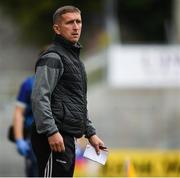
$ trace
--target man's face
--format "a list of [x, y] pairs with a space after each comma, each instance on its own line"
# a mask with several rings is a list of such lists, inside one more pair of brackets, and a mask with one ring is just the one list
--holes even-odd
[[55, 23], [53, 27], [55, 32], [56, 33], [62, 36], [66, 39], [74, 43], [78, 42], [79, 38], [80, 38], [82, 25], [81, 15], [77, 12], [69, 12], [64, 14], [59, 18], [62, 18]]

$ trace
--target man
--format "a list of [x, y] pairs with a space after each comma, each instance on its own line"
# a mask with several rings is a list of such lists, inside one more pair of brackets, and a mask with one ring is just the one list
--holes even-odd
[[79, 58], [80, 49], [81, 47], [78, 41], [80, 37], [82, 25], [81, 14], [80, 10], [78, 8], [71, 6], [65, 6], [56, 10], [53, 16], [53, 29], [55, 33], [55, 38], [53, 43], [39, 58], [36, 64], [36, 68], [35, 83], [32, 94], [32, 106], [35, 119], [35, 126], [33, 127], [32, 140], [33, 148], [37, 158], [40, 176], [67, 177], [73, 177], [75, 158], [75, 153], [74, 138], [79, 138], [85, 135], [96, 150], [98, 155], [100, 151], [100, 146], [105, 145], [96, 134], [95, 130], [91, 122], [88, 118], [87, 107], [86, 84], [86, 76], [84, 67]]
[[17, 150], [20, 155], [25, 157], [25, 162], [26, 176], [29, 177], [37, 177], [38, 175], [38, 171], [37, 162], [34, 154], [33, 153], [32, 147], [30, 141], [30, 134], [31, 126], [33, 121], [33, 117], [31, 105], [31, 97], [32, 87], [34, 80], [34, 76], [30, 76], [25, 79], [21, 85], [17, 98], [17, 100], [14, 115], [13, 127]]

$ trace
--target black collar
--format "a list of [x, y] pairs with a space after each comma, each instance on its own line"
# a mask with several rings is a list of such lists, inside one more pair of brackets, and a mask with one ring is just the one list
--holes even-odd
[[79, 50], [83, 47], [79, 44], [81, 43], [76, 42], [78, 43], [73, 43], [69, 41], [60, 35], [55, 35], [55, 39], [54, 40], [55, 44], [59, 45], [57, 44], [59, 44], [66, 48], [69, 48], [73, 50]]

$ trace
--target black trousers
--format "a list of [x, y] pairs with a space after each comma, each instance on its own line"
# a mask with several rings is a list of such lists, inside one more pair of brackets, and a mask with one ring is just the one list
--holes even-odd
[[39, 170], [39, 176], [42, 177], [73, 177], [75, 162], [75, 144], [74, 137], [65, 134], [61, 134], [64, 140], [65, 148], [65, 152], [52, 152], [49, 145], [46, 135], [37, 133], [35, 128], [33, 126], [32, 131], [31, 140], [33, 149], [37, 159]]

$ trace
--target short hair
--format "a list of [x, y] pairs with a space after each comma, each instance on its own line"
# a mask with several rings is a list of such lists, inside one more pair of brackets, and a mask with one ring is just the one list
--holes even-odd
[[81, 12], [78, 8], [74, 6], [71, 6], [67, 5], [69, 6], [64, 6], [57, 9], [53, 15], [53, 24], [55, 24], [57, 20], [58, 18], [59, 20], [59, 16], [60, 17], [64, 14], [70, 12], [76, 12], [81, 14]]

